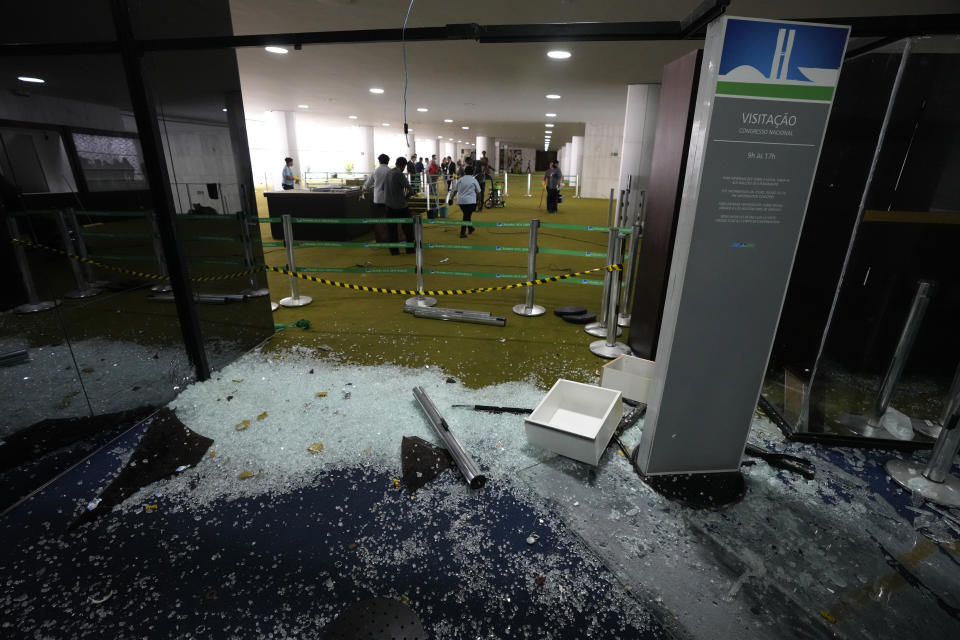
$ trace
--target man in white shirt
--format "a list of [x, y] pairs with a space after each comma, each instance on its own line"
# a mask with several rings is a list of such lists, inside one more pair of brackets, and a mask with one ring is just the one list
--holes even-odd
[[[381, 153], [378, 157], [379, 165], [374, 172], [370, 174], [366, 180], [363, 187], [365, 193], [372, 191], [373, 195], [373, 217], [386, 217], [384, 185], [386, 178], [390, 171], [389, 162], [389, 156]], [[377, 242], [389, 242], [389, 235], [387, 226], [382, 224], [378, 224], [374, 226], [374, 234]]]
[[[462, 220], [466, 223], [470, 223], [472, 215], [476, 208], [477, 204], [477, 198], [481, 191], [479, 184], [473, 176], [474, 169], [472, 165], [467, 165], [464, 169], [464, 176], [458, 179], [450, 196], [456, 194], [457, 202], [462, 211]], [[465, 238], [467, 235], [467, 224], [461, 225], [460, 238]], [[469, 226], [469, 233], [471, 234], [476, 230], [471, 223]]]
[[285, 157], [285, 165], [282, 171], [282, 186], [283, 190], [290, 190], [294, 189], [295, 179], [295, 175], [292, 168], [293, 164], [293, 158], [289, 157]]

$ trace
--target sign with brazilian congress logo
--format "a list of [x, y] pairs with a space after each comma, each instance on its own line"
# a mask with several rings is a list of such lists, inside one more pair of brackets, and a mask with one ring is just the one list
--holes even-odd
[[716, 88], [716, 94], [752, 97], [763, 97], [792, 100], [832, 101], [845, 51], [849, 27], [841, 26], [795, 23], [727, 18]]
[[844, 57], [849, 28], [841, 26], [723, 17], [709, 24], [703, 56], [667, 292], [644, 430], [638, 451], [638, 463], [645, 474], [737, 471], [775, 334]]

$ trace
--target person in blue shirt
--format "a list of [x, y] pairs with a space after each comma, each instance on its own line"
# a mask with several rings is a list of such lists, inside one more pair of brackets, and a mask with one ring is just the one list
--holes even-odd
[[283, 190], [290, 190], [294, 189], [295, 179], [295, 175], [292, 168], [293, 164], [293, 158], [289, 157], [285, 157], [285, 165], [282, 171], [282, 186]]

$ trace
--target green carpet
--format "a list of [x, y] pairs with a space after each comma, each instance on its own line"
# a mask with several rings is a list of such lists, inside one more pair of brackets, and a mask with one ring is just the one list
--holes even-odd
[[[513, 380], [530, 380], [545, 388], [561, 377], [591, 381], [605, 361], [591, 354], [588, 348], [594, 338], [584, 333], [581, 326], [566, 323], [551, 313], [556, 306], [579, 305], [599, 313], [601, 286], [556, 282], [535, 287], [536, 303], [547, 307], [547, 315], [535, 318], [519, 317], [510, 309], [525, 300], [525, 291], [519, 290], [438, 298], [438, 306], [485, 311], [507, 318], [506, 328], [416, 318], [402, 312], [405, 296], [357, 292], [301, 281], [301, 294], [313, 297], [313, 304], [295, 309], [280, 308], [274, 315], [277, 322], [288, 323], [304, 318], [311, 322], [310, 330], [283, 330], [272, 339], [267, 348], [280, 349], [296, 344], [311, 347], [326, 345], [345, 355], [348, 361], [364, 364], [394, 363], [412, 367], [438, 366], [473, 388]], [[545, 203], [538, 209], [540, 192], [524, 198], [526, 176], [514, 176], [506, 207], [474, 214], [474, 221], [527, 221], [538, 216], [542, 221], [587, 225], [606, 225], [608, 200], [578, 199], [567, 189], [558, 214], [545, 214]], [[424, 269], [520, 274], [526, 271], [526, 252], [434, 249], [425, 251]], [[298, 248], [297, 267], [414, 267], [413, 255], [391, 256], [385, 248]], [[528, 229], [478, 227], [473, 235], [461, 241], [458, 226], [425, 226], [425, 242], [453, 245], [528, 246]], [[607, 235], [599, 232], [541, 229], [539, 247], [605, 252]], [[538, 257], [539, 277], [582, 271], [604, 265], [604, 259], [543, 254]], [[331, 274], [313, 274], [338, 281], [391, 288], [415, 289], [414, 274]], [[426, 290], [505, 285], [514, 279], [425, 275]], [[273, 301], [289, 295], [289, 279], [279, 274], [268, 275]], [[265, 257], [268, 265], [286, 264], [283, 248], [266, 248]], [[265, 199], [258, 193], [260, 216], [267, 216]], [[450, 207], [451, 219], [460, 219], [459, 206]], [[261, 225], [264, 240], [270, 239], [269, 225]], [[601, 281], [602, 274], [587, 276]]]

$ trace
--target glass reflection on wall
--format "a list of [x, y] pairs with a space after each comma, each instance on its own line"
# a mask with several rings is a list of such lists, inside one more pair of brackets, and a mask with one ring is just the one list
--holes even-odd
[[[909, 446], [929, 446], [939, 433], [944, 406], [960, 364], [960, 334], [955, 330], [960, 316], [960, 277], [955, 248], [960, 240], [960, 145], [959, 87], [954, 80], [960, 73], [960, 48], [954, 38], [921, 38], [846, 62], [842, 71], [840, 85], [763, 394], [796, 433]], [[873, 175], [867, 175], [877, 149]], [[888, 121], [881, 138], [881, 125], [886, 114]], [[823, 285], [841, 282], [836, 290]]]

